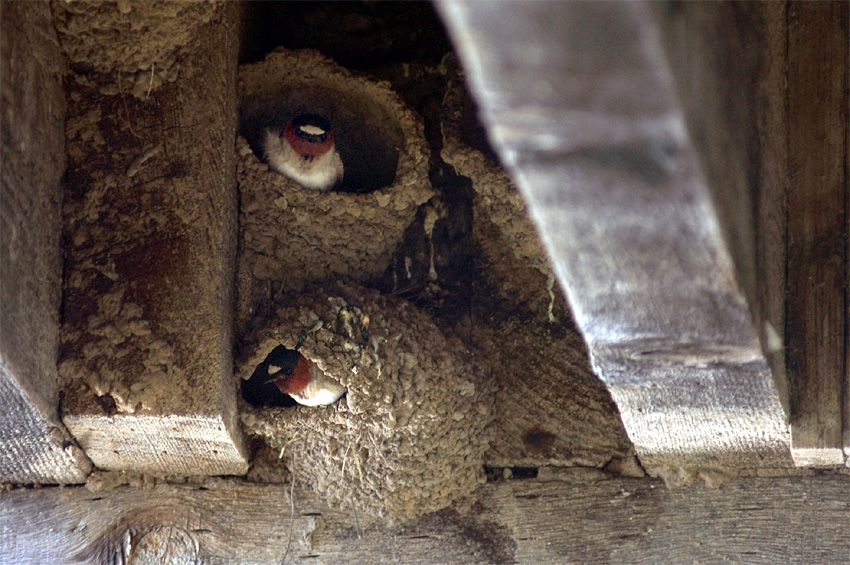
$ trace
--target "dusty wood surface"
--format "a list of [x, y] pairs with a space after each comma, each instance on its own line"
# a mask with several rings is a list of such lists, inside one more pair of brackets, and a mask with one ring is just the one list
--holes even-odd
[[523, 191], [589, 347], [594, 368], [608, 386], [644, 466], [656, 474], [678, 466], [723, 465], [737, 467], [790, 465], [789, 440], [781, 398], [763, 354], [745, 295], [738, 283], [725, 237], [734, 242], [748, 234], [731, 233], [712, 201], [712, 190], [689, 132], [671, 77], [656, 16], [646, 3], [552, 3], [500, 2], [497, 8], [485, 3], [448, 0], [438, 4], [457, 45], [496, 149]]
[[[847, 269], [844, 273], [846, 284], [844, 299], [845, 314], [844, 321], [845, 325], [844, 340], [844, 464], [850, 468], [850, 258], [849, 256], [846, 265]], [[844, 187], [845, 191], [845, 201], [847, 205], [847, 246], [844, 251], [850, 256], [850, 130], [847, 134], [847, 143], [844, 147], [845, 168], [847, 180]], [[850, 76], [847, 77], [848, 89], [850, 91]], [[848, 95], [847, 105], [850, 106], [850, 95]], [[846, 110], [850, 115], [850, 107]]]
[[785, 297], [786, 197], [789, 184], [787, 168], [787, 40], [786, 3], [729, 2], [717, 3], [684, 3], [658, 2], [653, 4], [675, 80], [679, 99], [685, 110], [688, 128], [701, 160], [736, 266], [736, 273], [751, 309], [784, 407], [788, 410], [788, 387], [783, 348], [785, 324]]
[[751, 180], [759, 142], [756, 129], [760, 101], [758, 95], [760, 61], [764, 56], [764, 32], [760, 21], [763, 8], [756, 3], [693, 3], [651, 2], [651, 6], [675, 86], [676, 103], [683, 109], [689, 141], [697, 153], [704, 177], [701, 181], [711, 194], [716, 217], [735, 266], [735, 279], [748, 303], [754, 305], [758, 303], [754, 229], [754, 184]]
[[840, 465], [844, 463], [842, 428], [842, 388], [846, 373], [844, 348], [846, 315], [845, 299], [847, 255], [847, 188], [846, 163], [848, 119], [848, 4], [843, 2], [827, 3], [791, 3], [788, 9], [788, 154], [791, 179], [788, 197], [788, 315], [787, 324], [789, 373], [792, 379], [791, 427], [793, 456], [797, 465]]
[[762, 15], [763, 50], [760, 65], [756, 100], [758, 116], [757, 124], [758, 152], [758, 182], [755, 194], [756, 252], [756, 271], [759, 275], [757, 288], [762, 324], [760, 335], [786, 414], [790, 414], [789, 397], [789, 381], [785, 359], [786, 281], [787, 213], [787, 197], [790, 181], [787, 168], [788, 145], [787, 100], [787, 2], [761, 3], [758, 8]]
[[[669, 490], [658, 480], [612, 479], [579, 471], [564, 476], [568, 481], [515, 480], [490, 483], [481, 488], [479, 501], [466, 517], [448, 510], [396, 528], [358, 519], [362, 537], [358, 538], [354, 514], [325, 508], [309, 491], [295, 490], [295, 515], [291, 545], [286, 562], [339, 563], [711, 563], [727, 562], [766, 563], [850, 563], [850, 477], [845, 475], [737, 480], [718, 488], [698, 487]], [[22, 490], [0, 494], [0, 552], [5, 563], [65, 563], [75, 560], [89, 563], [144, 562], [193, 563], [278, 563], [284, 555], [290, 534], [289, 485], [253, 485], [231, 480], [222, 480], [201, 486], [158, 485], [150, 491], [127, 487], [96, 493], [80, 488]]]
[[[152, 10], [147, 21], [145, 11], [126, 5], [129, 15], [97, 4], [83, 6], [70, 25], [63, 27], [63, 45], [73, 46], [92, 29], [115, 28], [114, 58], [133, 50], [133, 60], [144, 61], [145, 49], [156, 62], [157, 43], [145, 44], [145, 29], [168, 25], [175, 38], [193, 38], [184, 49], [178, 78], [157, 88], [152, 66], [150, 87], [131, 96], [105, 76], [84, 72], [103, 61], [74, 60], [71, 67], [81, 72], [68, 80], [69, 118], [67, 124], [69, 170], [66, 176], [64, 213], [68, 255], [60, 375], [65, 380], [63, 420], [98, 468], [176, 474], [243, 474], [248, 468], [236, 411], [236, 388], [232, 375], [233, 278], [236, 242], [235, 139], [237, 110], [235, 86], [237, 5], [216, 3], [208, 23], [189, 18], [163, 19], [162, 11]], [[163, 4], [163, 9], [183, 9], [179, 4]], [[134, 32], [138, 41], [125, 41]]]
[[59, 399], [56, 365], [58, 343], [62, 264], [59, 244], [61, 229], [60, 209], [61, 195], [60, 181], [65, 165], [64, 121], [66, 109], [62, 83], [65, 61], [59, 49], [48, 3], [3, 2], [0, 14], [0, 106], [2, 110], [2, 187], [0, 191], [0, 481], [57, 483], [82, 482], [90, 464], [59, 421], [57, 410]]

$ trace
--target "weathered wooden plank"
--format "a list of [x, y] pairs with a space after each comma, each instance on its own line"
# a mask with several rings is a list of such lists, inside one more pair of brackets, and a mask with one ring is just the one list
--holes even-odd
[[763, 18], [763, 54], [759, 65], [756, 102], [758, 151], [758, 179], [755, 197], [756, 244], [757, 300], [762, 319], [761, 334], [763, 349], [767, 353], [770, 367], [786, 413], [790, 415], [789, 396], [789, 384], [785, 356], [785, 342], [786, 299], [787, 195], [790, 181], [787, 171], [788, 144], [787, 113], [787, 2], [759, 3], [758, 8]]
[[842, 388], [845, 373], [845, 353], [847, 234], [846, 162], [848, 119], [847, 101], [848, 47], [848, 4], [844, 2], [790, 3], [788, 10], [788, 155], [791, 180], [788, 198], [788, 316], [786, 328], [789, 370], [792, 381], [791, 427], [793, 456], [798, 465], [840, 465], [844, 463], [842, 428]]
[[[847, 143], [844, 147], [845, 171], [847, 171], [847, 180], [845, 186], [845, 201], [847, 205], [847, 246], [844, 251], [848, 254], [846, 269], [844, 274], [847, 285], [844, 296], [845, 316], [844, 321], [846, 330], [844, 334], [844, 449], [844, 464], [850, 468], [850, 131], [847, 131]], [[847, 76], [848, 90], [850, 90], [850, 76]], [[850, 105], [850, 95], [846, 104]], [[846, 111], [850, 115], [850, 107]]]
[[784, 407], [788, 411], [788, 385], [782, 345], [785, 331], [786, 249], [786, 197], [789, 183], [787, 171], [787, 39], [786, 6], [785, 2], [763, 3], [754, 2], [690, 3], [657, 2], [653, 4], [691, 137], [699, 155], [735, 263], [737, 276], [749, 304]]
[[760, 17], [761, 7], [756, 3], [723, 2], [714, 4], [699, 3], [655, 2], [651, 4], [675, 87], [673, 94], [682, 110], [690, 142], [698, 154], [700, 168], [729, 252], [735, 264], [735, 279], [749, 305], [758, 305], [754, 227], [754, 184], [751, 180], [751, 162], [756, 158], [759, 141], [757, 134], [759, 64], [764, 55], [763, 32]]
[[[235, 175], [237, 7], [234, 3], [140, 3], [118, 6], [100, 3], [55, 4], [55, 19], [65, 49], [82, 75], [72, 76], [68, 83], [69, 117], [67, 124], [69, 170], [66, 176], [65, 233], [68, 244], [60, 375], [65, 379], [63, 420], [98, 468], [165, 474], [243, 474], [248, 466], [236, 412], [236, 389], [232, 374], [233, 283], [236, 243], [236, 204]], [[135, 97], [127, 94], [126, 76], [136, 76]], [[103, 35], [94, 47], [90, 34]], [[151, 36], [150, 28], [164, 31]]]
[[601, 468], [614, 458], [622, 459], [628, 456], [631, 446], [610, 395], [591, 370], [585, 347], [577, 333], [568, 331], [561, 335], [553, 335], [538, 323], [503, 320], [495, 327], [476, 325], [473, 334], [477, 346], [483, 350], [496, 372], [498, 385], [495, 407], [495, 434], [485, 458], [485, 465], [496, 467], [527, 467], [575, 465]]
[[290, 534], [291, 503], [296, 511], [287, 563], [308, 559], [317, 563], [709, 563], [730, 561], [752, 563], [850, 563], [850, 477], [843, 475], [734, 480], [718, 488], [698, 487], [669, 490], [659, 481], [611, 478], [582, 470], [558, 474], [563, 480], [518, 480], [489, 483], [481, 488], [479, 500], [467, 516], [448, 510], [396, 528], [359, 518], [359, 530], [352, 512], [327, 509], [311, 492], [297, 489], [291, 502], [289, 485], [253, 485], [233, 480], [209, 481], [202, 485], [159, 485], [147, 490], [125, 487], [95, 493], [82, 488], [23, 490], [0, 494], [0, 555], [9, 563], [66, 563], [74, 559], [92, 563], [135, 562], [204, 563], [278, 563], [285, 554]]
[[[737, 216], [721, 221], [722, 208], [714, 206], [712, 187], [688, 127], [663, 46], [658, 18], [646, 3], [603, 3], [501, 2], [497, 6], [471, 1], [447, 0], [438, 4], [465, 64], [493, 143], [523, 192], [589, 347], [595, 370], [607, 384], [644, 466], [656, 474], [688, 465], [771, 466], [790, 465], [789, 440], [781, 398], [762, 351], [744, 290], [740, 288], [726, 238], [752, 245], [752, 228]], [[752, 260], [753, 251], [746, 251], [741, 260]]]
[[48, 3], [3, 2], [0, 6], [0, 106], [2, 110], [2, 156], [0, 202], [0, 481], [15, 482], [72, 483], [84, 481], [91, 463], [73, 443], [58, 417], [59, 390], [57, 384], [56, 360], [58, 344], [62, 267], [60, 246], [61, 220], [60, 215], [61, 195], [60, 180], [65, 166], [64, 135], [65, 101], [61, 83], [66, 61], [59, 49]]

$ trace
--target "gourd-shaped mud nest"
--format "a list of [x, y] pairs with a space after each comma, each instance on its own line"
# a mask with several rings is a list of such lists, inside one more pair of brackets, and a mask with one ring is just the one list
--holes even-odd
[[241, 417], [249, 433], [264, 438], [272, 448], [286, 452], [281, 462], [291, 466], [296, 481], [305, 482], [334, 505], [350, 507], [396, 524], [446, 507], [457, 501], [467, 499], [483, 480], [483, 457], [490, 439], [494, 397], [488, 368], [458, 340], [444, 336], [430, 318], [411, 305], [349, 283], [335, 283], [326, 290], [310, 286], [305, 293], [287, 298], [289, 306], [273, 306], [253, 320], [238, 357], [237, 375], [247, 380], [279, 345], [293, 350], [301, 340], [299, 352], [325, 374], [347, 388], [347, 394], [331, 406], [280, 408], [245, 408]]
[[[241, 328], [255, 306], [272, 292], [298, 290], [308, 283], [334, 276], [343, 276], [366, 284], [383, 273], [421, 205], [435, 196], [428, 177], [430, 153], [421, 119], [405, 106], [389, 85], [343, 68], [316, 52], [279, 50], [269, 55], [264, 61], [239, 68], [242, 94], [237, 171], [240, 200], [240, 256], [238, 268], [239, 301], [236, 327]], [[322, 117], [334, 131], [334, 148], [338, 151], [344, 171], [341, 183], [331, 191], [312, 190], [270, 168], [263, 160], [267, 130], [280, 132], [295, 119], [309, 115]]]

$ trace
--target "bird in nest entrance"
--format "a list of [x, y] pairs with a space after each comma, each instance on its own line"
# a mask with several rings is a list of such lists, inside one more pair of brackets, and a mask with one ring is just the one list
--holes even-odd
[[344, 174], [343, 162], [335, 145], [335, 133], [329, 120], [317, 114], [301, 114], [292, 119], [281, 132], [279, 128], [266, 128], [262, 145], [263, 157], [272, 169], [295, 181], [305, 188], [325, 192], [338, 187], [342, 182]]
[[277, 346], [257, 368], [249, 380], [242, 380], [242, 394], [246, 401], [256, 406], [281, 406], [292, 405], [291, 400], [306, 406], [317, 406], [333, 404], [347, 392], [346, 388], [333, 379], [326, 376], [316, 364], [308, 359], [299, 352], [300, 342], [296, 349], [288, 349], [282, 345]]

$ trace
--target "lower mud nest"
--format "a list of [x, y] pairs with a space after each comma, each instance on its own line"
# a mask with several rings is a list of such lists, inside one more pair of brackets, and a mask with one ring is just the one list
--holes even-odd
[[429, 317], [406, 302], [389, 298], [353, 284], [336, 283], [325, 288], [309, 287], [306, 292], [267, 307], [252, 322], [241, 349], [236, 373], [246, 380], [277, 346], [293, 349], [306, 334], [298, 351], [322, 371], [347, 388], [347, 394], [332, 406], [280, 408], [245, 407], [241, 416], [248, 432], [264, 439], [274, 449], [287, 453], [280, 464], [290, 463], [296, 480], [308, 484], [331, 503], [399, 523], [464, 500], [484, 481], [483, 458], [490, 440], [494, 396], [488, 366], [458, 340], [444, 336]]

